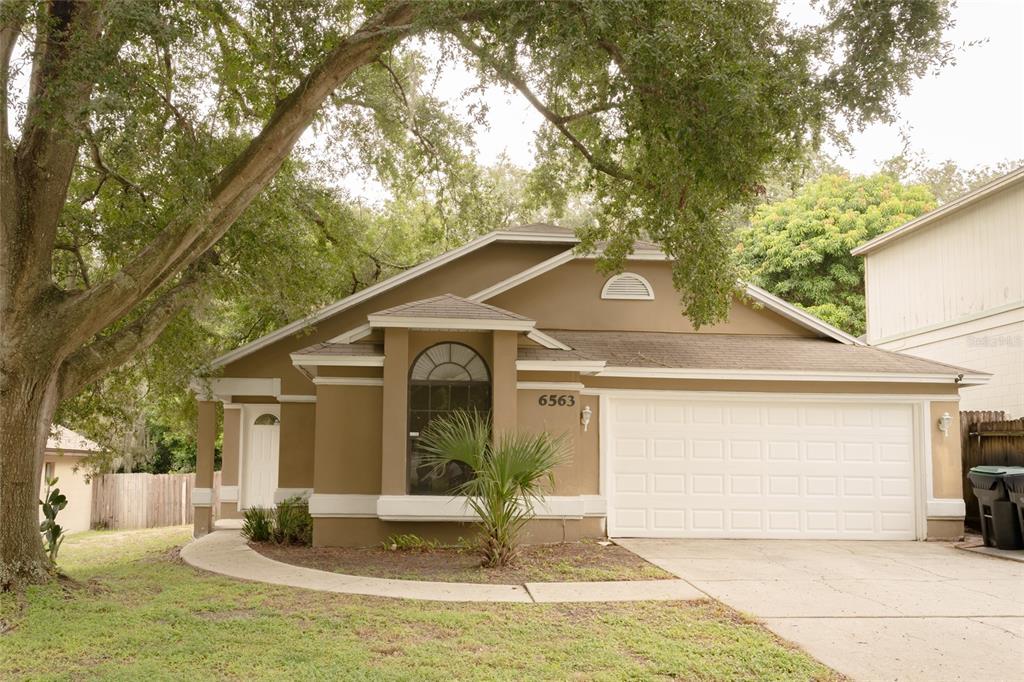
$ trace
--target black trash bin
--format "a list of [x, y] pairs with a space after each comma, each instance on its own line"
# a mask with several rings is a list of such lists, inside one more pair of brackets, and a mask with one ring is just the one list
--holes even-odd
[[1009, 467], [993, 466], [978, 466], [971, 469], [968, 476], [979, 503], [979, 513], [984, 544], [1001, 549], [1021, 549], [1024, 545], [1021, 538], [1021, 531], [1015, 505], [1009, 499], [1004, 481], [1004, 476]]
[[1006, 489], [1008, 498], [1015, 506], [1018, 523], [1018, 527], [1024, 537], [1024, 467], [1018, 466], [1004, 467], [1003, 482]]

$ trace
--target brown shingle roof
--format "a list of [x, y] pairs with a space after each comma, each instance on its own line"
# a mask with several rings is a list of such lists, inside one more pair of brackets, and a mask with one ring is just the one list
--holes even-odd
[[534, 360], [605, 360], [608, 367], [789, 371], [858, 372], [905, 374], [977, 373], [970, 370], [870, 347], [849, 345], [823, 339], [778, 336], [644, 332], [544, 330], [548, 334], [575, 350], [561, 351], [539, 348], [520, 348], [519, 358]]
[[450, 294], [443, 295], [403, 304], [374, 313], [372, 317], [392, 316], [397, 317], [433, 318], [508, 321], [530, 321], [526, 317], [491, 305], [470, 300]]
[[378, 343], [340, 343], [322, 342], [294, 352], [299, 355], [329, 355], [354, 357], [383, 356], [384, 346]]

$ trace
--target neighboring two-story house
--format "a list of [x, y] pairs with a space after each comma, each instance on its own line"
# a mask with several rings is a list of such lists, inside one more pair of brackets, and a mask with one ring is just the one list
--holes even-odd
[[863, 245], [852, 252], [864, 256], [868, 345], [993, 374], [989, 383], [962, 390], [960, 410], [1003, 410], [1012, 418], [1024, 417], [1024, 166]]

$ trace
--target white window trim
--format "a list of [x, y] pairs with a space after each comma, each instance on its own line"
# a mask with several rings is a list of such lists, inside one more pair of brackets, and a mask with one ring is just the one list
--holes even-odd
[[[607, 279], [602, 288], [601, 295], [601, 299], [606, 300], [655, 300], [653, 288], [649, 281], [640, 274], [633, 272], [623, 272]], [[614, 295], [609, 293], [610, 287], [618, 281], [627, 278], [633, 278], [639, 280], [646, 289], [647, 295]]]

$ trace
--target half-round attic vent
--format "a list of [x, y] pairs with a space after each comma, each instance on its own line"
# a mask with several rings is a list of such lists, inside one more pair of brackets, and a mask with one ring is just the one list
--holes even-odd
[[612, 277], [605, 282], [601, 295], [602, 299], [631, 300], [654, 300], [654, 294], [653, 289], [648, 281], [638, 274], [627, 272]]

